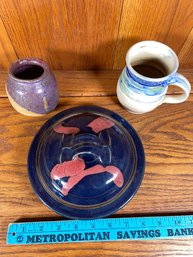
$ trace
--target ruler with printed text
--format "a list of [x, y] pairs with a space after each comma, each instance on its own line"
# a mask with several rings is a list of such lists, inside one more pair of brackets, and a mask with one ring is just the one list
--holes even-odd
[[131, 240], [152, 240], [178, 238], [188, 238], [193, 237], [193, 215], [180, 215], [178, 216], [166, 216], [119, 218], [113, 218], [90, 220], [74, 220], [52, 221], [29, 222], [21, 223], [11, 223], [8, 228], [7, 237], [7, 244], [23, 245], [34, 244], [52, 244], [61, 243], [84, 242], [116, 241]]

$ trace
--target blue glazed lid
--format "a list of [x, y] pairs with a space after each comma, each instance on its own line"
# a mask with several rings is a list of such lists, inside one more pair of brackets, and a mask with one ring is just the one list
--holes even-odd
[[114, 213], [124, 206], [136, 193], [143, 179], [145, 164], [145, 159], [143, 147], [140, 139], [136, 132], [128, 122], [117, 114], [109, 110], [95, 106], [81, 106], [62, 111], [47, 121], [38, 132], [33, 141], [30, 148], [28, 158], [28, 173], [33, 189], [44, 204], [57, 213], [68, 218], [82, 219], [99, 218], [108, 216]]

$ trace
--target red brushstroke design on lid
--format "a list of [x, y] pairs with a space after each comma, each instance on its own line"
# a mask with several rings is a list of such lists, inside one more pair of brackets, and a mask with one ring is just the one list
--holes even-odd
[[92, 128], [92, 130], [96, 133], [98, 133], [106, 129], [111, 128], [114, 124], [113, 122], [108, 119], [107, 119], [103, 117], [99, 117], [95, 119], [86, 126]]
[[74, 159], [69, 161], [66, 161], [61, 164], [56, 164], [52, 170], [51, 173], [51, 178], [56, 180], [65, 177], [69, 177], [77, 175], [82, 171], [85, 169], [85, 164], [84, 160], [78, 157]]
[[62, 193], [66, 196], [70, 190], [85, 177], [89, 175], [98, 174], [105, 172], [109, 172], [112, 176], [112, 180], [118, 187], [122, 186], [124, 181], [123, 176], [120, 170], [116, 167], [112, 165], [111, 165], [104, 167], [103, 166], [99, 164], [87, 169], [85, 169], [85, 164], [84, 160], [78, 157], [73, 160], [67, 161], [66, 161], [61, 164], [56, 164], [54, 167], [51, 172], [51, 176], [52, 180], [58, 180], [65, 177], [69, 177], [68, 181], [67, 182], [63, 182]]
[[67, 135], [71, 134], [75, 134], [79, 133], [80, 129], [76, 127], [66, 127], [59, 124], [60, 125], [57, 125], [54, 129], [55, 132]]

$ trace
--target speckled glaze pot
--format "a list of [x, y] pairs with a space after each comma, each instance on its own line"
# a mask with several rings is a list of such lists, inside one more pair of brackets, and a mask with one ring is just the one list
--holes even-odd
[[19, 113], [30, 116], [40, 116], [50, 112], [55, 109], [58, 103], [59, 98], [58, 93], [58, 89], [56, 80], [54, 76], [49, 68], [48, 64], [42, 60], [37, 58], [28, 58], [26, 59], [20, 59], [15, 62], [11, 64], [10, 68], [8, 72], [8, 77], [6, 85], [6, 91], [11, 104]]

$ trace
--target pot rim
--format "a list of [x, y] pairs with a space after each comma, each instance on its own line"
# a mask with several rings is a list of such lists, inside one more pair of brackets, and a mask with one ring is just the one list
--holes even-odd
[[[22, 82], [29, 83], [34, 82], [32, 83], [37, 82], [43, 79], [48, 75], [49, 71], [49, 67], [47, 63], [41, 59], [39, 58], [31, 57], [33, 58], [28, 58], [18, 59], [14, 62], [11, 65], [8, 72], [9, 77], [10, 77], [14, 80], [20, 82]], [[14, 75], [14, 71], [17, 67], [27, 65], [28, 65], [30, 64], [42, 67], [43, 68], [43, 72], [39, 77], [32, 79], [24, 79], [18, 78]]]

